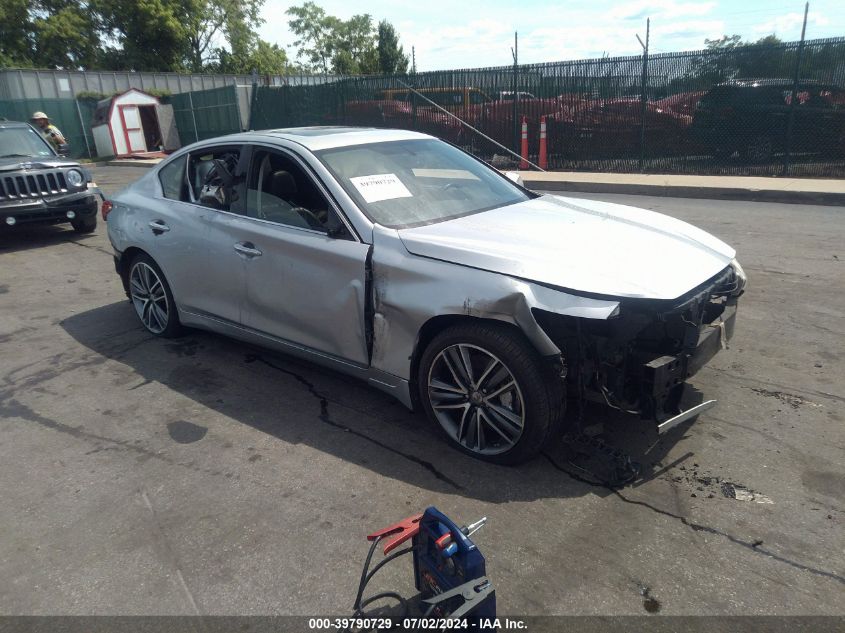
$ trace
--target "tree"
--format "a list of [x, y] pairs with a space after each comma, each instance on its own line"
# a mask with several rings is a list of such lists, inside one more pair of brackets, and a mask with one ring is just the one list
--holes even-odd
[[100, 12], [103, 26], [110, 39], [119, 45], [104, 47], [101, 53], [101, 64], [104, 68], [143, 71], [183, 71], [188, 53], [187, 33], [184, 23], [185, 6], [181, 1], [167, 0], [94, 0], [91, 6]]
[[320, 6], [308, 0], [302, 5], [289, 8], [287, 13], [291, 18], [288, 25], [297, 38], [294, 44], [298, 49], [297, 57], [304, 60], [310, 69], [325, 73], [331, 72], [347, 75], [355, 74], [402, 73], [407, 71], [408, 59], [398, 41], [398, 37], [392, 25], [386, 21], [380, 22], [376, 30], [371, 14], [357, 14], [346, 20], [329, 15]]
[[34, 61], [37, 66], [73, 69], [95, 66], [99, 50], [99, 33], [100, 29], [99, 16], [94, 12], [88, 10], [84, 2], [73, 0], [42, 0], [29, 5], [33, 21]]
[[409, 59], [404, 53], [403, 47], [399, 43], [398, 37], [394, 28], [387, 20], [382, 20], [378, 26], [378, 43], [377, 47], [379, 71], [384, 74], [406, 74], [409, 63]]
[[29, 2], [25, 0], [0, 0], [0, 67], [27, 67], [32, 66], [32, 52], [30, 44], [30, 37]]
[[264, 0], [185, 0], [187, 7], [184, 26], [187, 32], [188, 44], [188, 67], [195, 72], [202, 72], [209, 66], [217, 62], [220, 48], [214, 45], [221, 39], [226, 41], [235, 55], [243, 55], [248, 52], [254, 32], [254, 28], [262, 23], [260, 12]]
[[299, 38], [293, 43], [298, 48], [297, 57], [304, 57], [310, 66], [319, 70], [324, 73], [328, 73], [333, 52], [333, 38], [335, 29], [340, 21], [332, 16], [328, 16], [322, 8], [312, 2], [308, 1], [301, 6], [294, 6], [289, 8], [286, 13], [293, 18], [289, 20], [289, 29]]
[[720, 51], [729, 50], [743, 45], [740, 35], [735, 34], [730, 36], [724, 34], [721, 38], [712, 40], [710, 39], [704, 39], [705, 47], [709, 50]]
[[289, 64], [287, 58], [286, 52], [277, 45], [257, 38], [246, 53], [247, 54], [231, 52], [224, 49], [219, 51], [219, 62], [215, 70], [223, 73], [240, 74], [250, 74], [253, 70], [262, 75], [280, 75], [287, 74]]
[[338, 74], [370, 74], [378, 72], [378, 56], [375, 44], [376, 35], [371, 16], [367, 14], [353, 15], [348, 21], [336, 20], [331, 36], [330, 45], [332, 52], [332, 71]]

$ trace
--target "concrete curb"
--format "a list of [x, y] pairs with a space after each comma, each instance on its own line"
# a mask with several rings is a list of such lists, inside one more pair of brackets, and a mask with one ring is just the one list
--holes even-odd
[[611, 194], [645, 195], [650, 196], [706, 199], [804, 204], [832, 206], [845, 206], [845, 193], [801, 190], [771, 189], [762, 189], [735, 187], [698, 186], [597, 181], [592, 182], [543, 179], [541, 175], [534, 177], [522, 173], [522, 178], [527, 188], [558, 192], [571, 192]]

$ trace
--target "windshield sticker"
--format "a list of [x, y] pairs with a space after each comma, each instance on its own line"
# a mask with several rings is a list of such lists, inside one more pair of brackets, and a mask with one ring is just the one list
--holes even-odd
[[366, 202], [369, 203], [399, 198], [412, 197], [411, 193], [395, 174], [390, 173], [386, 174], [382, 174], [354, 177], [350, 178], [350, 180], [360, 193]]

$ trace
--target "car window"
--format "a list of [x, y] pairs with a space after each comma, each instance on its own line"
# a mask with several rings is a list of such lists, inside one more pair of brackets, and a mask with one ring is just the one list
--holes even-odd
[[159, 172], [159, 178], [165, 198], [177, 200], [187, 200], [187, 183], [185, 175], [186, 157], [182, 157], [171, 162], [162, 167]]
[[325, 232], [327, 229], [331, 206], [311, 176], [292, 157], [278, 151], [255, 148], [247, 180], [245, 213], [249, 217], [253, 217], [293, 227]]
[[315, 153], [358, 206], [374, 222], [393, 228], [433, 223], [527, 200], [531, 195], [494, 170], [455, 147], [434, 138], [376, 143], [323, 150]]
[[220, 210], [237, 212], [241, 206], [243, 180], [239, 172], [241, 152], [239, 147], [217, 147], [215, 148], [204, 148], [191, 153], [187, 161], [187, 184], [185, 188], [186, 201], [203, 206]]

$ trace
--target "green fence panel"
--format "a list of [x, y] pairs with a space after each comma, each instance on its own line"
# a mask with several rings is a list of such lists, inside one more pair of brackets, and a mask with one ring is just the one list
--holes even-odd
[[[519, 152], [523, 117], [528, 128], [530, 160], [538, 161], [540, 119], [546, 118], [549, 168], [565, 170], [633, 172], [844, 177], [845, 167], [845, 37], [820, 40], [674, 53], [580, 60], [482, 69], [440, 71], [397, 76], [330, 78], [320, 85], [302, 85], [294, 80], [286, 86], [257, 87], [251, 108], [251, 128], [260, 129], [314, 125], [348, 125], [415, 129], [456, 143], [498, 166], [511, 167], [518, 161], [508, 151]], [[701, 98], [717, 84], [745, 79], [766, 88], [771, 101], [751, 104], [741, 116], [731, 115], [727, 106], [715, 128], [723, 127], [722, 141], [704, 140], [696, 129], [703, 121]], [[792, 87], [799, 85], [793, 105]]]
[[170, 97], [170, 102], [173, 106], [176, 125], [183, 145], [218, 136], [242, 131], [239, 105], [236, 85], [231, 85], [207, 90], [176, 94]]
[[78, 101], [71, 99], [48, 99], [32, 99], [0, 101], [0, 116], [9, 120], [29, 122], [31, 115], [37, 111], [42, 111], [50, 117], [51, 123], [57, 126], [70, 145], [70, 156], [77, 158], [89, 158], [95, 156], [95, 149], [91, 129], [91, 121], [95, 104], [88, 101]]

